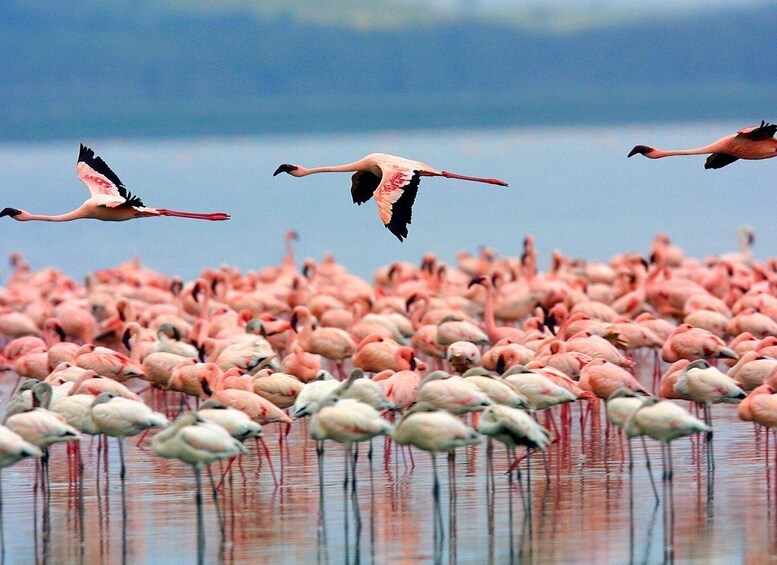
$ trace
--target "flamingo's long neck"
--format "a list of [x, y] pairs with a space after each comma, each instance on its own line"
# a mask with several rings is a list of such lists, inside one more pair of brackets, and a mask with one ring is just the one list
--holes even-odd
[[365, 169], [362, 163], [357, 161], [353, 163], [343, 165], [327, 166], [311, 168], [307, 168], [300, 166], [297, 168], [295, 176], [305, 176], [319, 173], [332, 172], [354, 172]]
[[485, 304], [484, 321], [485, 323], [486, 331], [493, 343], [496, 341], [497, 328], [494, 315], [493, 294], [493, 286], [489, 284], [484, 286], [486, 291]]
[[37, 221], [60, 222], [64, 222], [84, 218], [84, 216], [78, 212], [80, 210], [75, 210], [64, 214], [56, 215], [51, 215], [33, 214], [28, 212], [24, 212], [12, 217], [18, 221]]
[[703, 147], [689, 149], [669, 150], [665, 150], [654, 148], [653, 149], [648, 156], [651, 158], [657, 158], [682, 155], [693, 155], [714, 153], [720, 149], [715, 144], [711, 144]]

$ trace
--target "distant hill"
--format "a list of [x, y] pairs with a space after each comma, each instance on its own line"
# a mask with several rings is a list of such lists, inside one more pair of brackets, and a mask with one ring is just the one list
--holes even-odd
[[0, 52], [0, 66], [6, 75], [0, 94], [0, 138], [8, 140], [138, 135], [249, 134], [269, 132], [377, 128], [465, 127], [519, 124], [711, 118], [775, 119], [777, 96], [777, 51], [771, 38], [777, 25], [777, 6], [688, 16], [678, 20], [643, 21], [564, 34], [534, 32], [506, 23], [419, 20], [419, 24], [380, 29], [302, 22], [288, 13], [268, 16], [235, 5], [231, 10], [161, 9], [158, 0], [132, 3], [100, 3], [87, 0], [69, 4], [66, 11], [55, 1], [0, 0], [0, 36], [6, 48]]

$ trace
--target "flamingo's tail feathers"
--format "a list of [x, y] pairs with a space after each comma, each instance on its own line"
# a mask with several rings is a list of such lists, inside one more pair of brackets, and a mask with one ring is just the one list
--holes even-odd
[[215, 213], [197, 213], [158, 208], [157, 210], [160, 215], [204, 220], [215, 221], [222, 221], [231, 219], [229, 214], [219, 212]]

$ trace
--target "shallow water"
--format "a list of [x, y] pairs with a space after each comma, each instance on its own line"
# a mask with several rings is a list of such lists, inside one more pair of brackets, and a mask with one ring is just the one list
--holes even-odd
[[[393, 449], [384, 453], [384, 440], [375, 440], [372, 466], [364, 444], [358, 453], [356, 497], [343, 489], [343, 449], [329, 441], [326, 446], [323, 500], [321, 504], [314, 442], [308, 439], [305, 422], [294, 423], [281, 471], [277, 426], [266, 426], [265, 434], [281, 484], [276, 489], [265, 460], [258, 474], [254, 446], [222, 488], [220, 501], [226, 517], [226, 541], [222, 543], [217, 516], [204, 475], [205, 563], [519, 563], [657, 563], [666, 559], [663, 505], [655, 506], [640, 444], [634, 441], [633, 495], [630, 491], [628, 460], [615, 433], [610, 433], [591, 415], [581, 435], [580, 406], [573, 407], [570, 439], [547, 449], [549, 483], [540, 454], [521, 464], [522, 489], [531, 489], [529, 513], [525, 512], [517, 482], [509, 491], [504, 449], [497, 445], [493, 455], [496, 471], [492, 490], [486, 483], [486, 444], [459, 450], [455, 461], [455, 489], [451, 489], [445, 455], [436, 457], [441, 484], [440, 507], [443, 535], [435, 536], [431, 456], [415, 451], [412, 460]], [[34, 463], [28, 460], [3, 471], [5, 558], [7, 563], [193, 563], [198, 557], [193, 473], [189, 466], [153, 455], [147, 438], [141, 448], [127, 440], [126, 504], [122, 500], [117, 451], [111, 438], [108, 472], [96, 473], [96, 441], [82, 441], [85, 470], [83, 482], [83, 541], [81, 545], [77, 489], [69, 477], [65, 448], [54, 446], [51, 458], [51, 500], [45, 512], [40, 494], [33, 496]], [[674, 441], [674, 557], [677, 561], [702, 563], [761, 562], [774, 558], [775, 505], [777, 498], [773, 441], [767, 458], [766, 434], [737, 419], [734, 405], [713, 406], [715, 472], [706, 473], [704, 438]], [[662, 495], [660, 447], [649, 441], [654, 477]], [[2, 387], [6, 396], [10, 380]]]

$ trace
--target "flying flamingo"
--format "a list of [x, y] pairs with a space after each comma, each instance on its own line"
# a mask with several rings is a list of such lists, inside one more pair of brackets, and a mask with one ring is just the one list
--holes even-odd
[[777, 156], [777, 139], [773, 139], [777, 131], [777, 125], [763, 122], [758, 126], [749, 126], [741, 129], [735, 134], [726, 136], [709, 145], [692, 149], [667, 151], [643, 145], [636, 145], [627, 156], [630, 157], [638, 153], [652, 159], [676, 155], [710, 154], [705, 163], [705, 169], [717, 169], [732, 163], [740, 158], [752, 160], [771, 158]]
[[284, 172], [296, 177], [300, 177], [323, 172], [353, 172], [351, 192], [353, 202], [360, 206], [374, 196], [380, 217], [386, 227], [401, 241], [408, 236], [407, 225], [411, 223], [412, 211], [421, 176], [437, 176], [507, 186], [506, 182], [497, 179], [468, 176], [437, 170], [423, 163], [385, 154], [375, 153], [349, 164], [314, 168], [306, 168], [299, 165], [282, 164], [275, 170], [273, 177]]
[[34, 214], [24, 210], [6, 207], [0, 213], [0, 217], [9, 216], [18, 221], [29, 221], [33, 220], [59, 222], [88, 218], [106, 221], [123, 221], [142, 217], [171, 216], [215, 221], [220, 220], [228, 220], [230, 216], [224, 213], [195, 213], [159, 208], [146, 208], [140, 198], [130, 193], [118, 177], [101, 158], [95, 155], [94, 151], [81, 144], [76, 169], [78, 176], [87, 186], [91, 195], [80, 207], [68, 213], [57, 215], [48, 215]]

